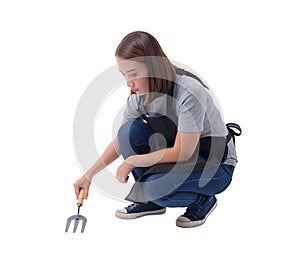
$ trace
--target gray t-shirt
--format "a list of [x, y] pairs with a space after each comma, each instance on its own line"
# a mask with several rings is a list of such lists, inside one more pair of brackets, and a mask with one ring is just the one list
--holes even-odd
[[[145, 96], [134, 94], [128, 98], [127, 105], [124, 114], [124, 118], [127, 120], [132, 120], [138, 118], [141, 114], [146, 112], [151, 116], [156, 114], [167, 115], [167, 109], [168, 111], [168, 117], [174, 120], [176, 116], [178, 120], [178, 125], [177, 130], [181, 132], [202, 132], [200, 137], [213, 136], [226, 136], [228, 132], [220, 111], [214, 98], [210, 90], [206, 89], [200, 82], [190, 77], [177, 75], [176, 82], [174, 87], [173, 98], [166, 94], [161, 95], [157, 97], [149, 104], [145, 107], [143, 104]], [[228, 144], [228, 153], [227, 158], [224, 163], [235, 166], [237, 162], [237, 159], [233, 139]], [[170, 109], [167, 103], [172, 103], [172, 111], [170, 114]]]

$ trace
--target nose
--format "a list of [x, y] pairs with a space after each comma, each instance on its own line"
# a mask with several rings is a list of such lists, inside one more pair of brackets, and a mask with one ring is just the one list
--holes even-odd
[[127, 80], [127, 86], [130, 87], [134, 86], [134, 84], [133, 80]]

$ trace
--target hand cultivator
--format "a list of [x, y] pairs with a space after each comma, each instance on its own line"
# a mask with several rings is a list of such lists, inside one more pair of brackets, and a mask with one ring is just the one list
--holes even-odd
[[75, 233], [77, 229], [79, 222], [82, 221], [81, 233], [83, 233], [86, 225], [87, 221], [86, 217], [79, 215], [80, 209], [80, 208], [83, 204], [84, 196], [84, 189], [81, 189], [79, 194], [77, 206], [78, 206], [78, 210], [77, 215], [70, 216], [67, 220], [65, 231], [67, 233], [72, 220], [74, 220], [74, 224], [73, 233]]

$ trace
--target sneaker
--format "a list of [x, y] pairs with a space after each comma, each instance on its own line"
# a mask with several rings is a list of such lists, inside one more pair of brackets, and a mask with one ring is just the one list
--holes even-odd
[[214, 209], [216, 208], [217, 204], [217, 200], [215, 196], [208, 196], [206, 200], [199, 205], [188, 207], [185, 213], [176, 220], [176, 225], [179, 227], [187, 228], [196, 227], [201, 225], [204, 224], [207, 218]]
[[151, 202], [150, 202], [146, 204], [142, 203], [134, 203], [125, 208], [121, 209], [119, 209], [115, 212], [115, 216], [122, 219], [134, 219], [147, 215], [154, 215], [163, 214], [166, 212], [166, 208], [155, 204]]

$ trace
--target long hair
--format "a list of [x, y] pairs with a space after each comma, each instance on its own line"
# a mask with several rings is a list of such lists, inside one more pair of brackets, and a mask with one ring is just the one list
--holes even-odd
[[[172, 89], [176, 78], [176, 74], [175, 67], [170, 61], [165, 54], [156, 38], [147, 32], [139, 31], [134, 32], [130, 33], [124, 37], [118, 46], [116, 50], [115, 55], [121, 58], [126, 59], [133, 59], [140, 62], [145, 63], [148, 70], [149, 88], [149, 92], [156, 92], [165, 94]], [[150, 99], [146, 100], [146, 102], [149, 103]], [[135, 94], [132, 91], [131, 94]]]

